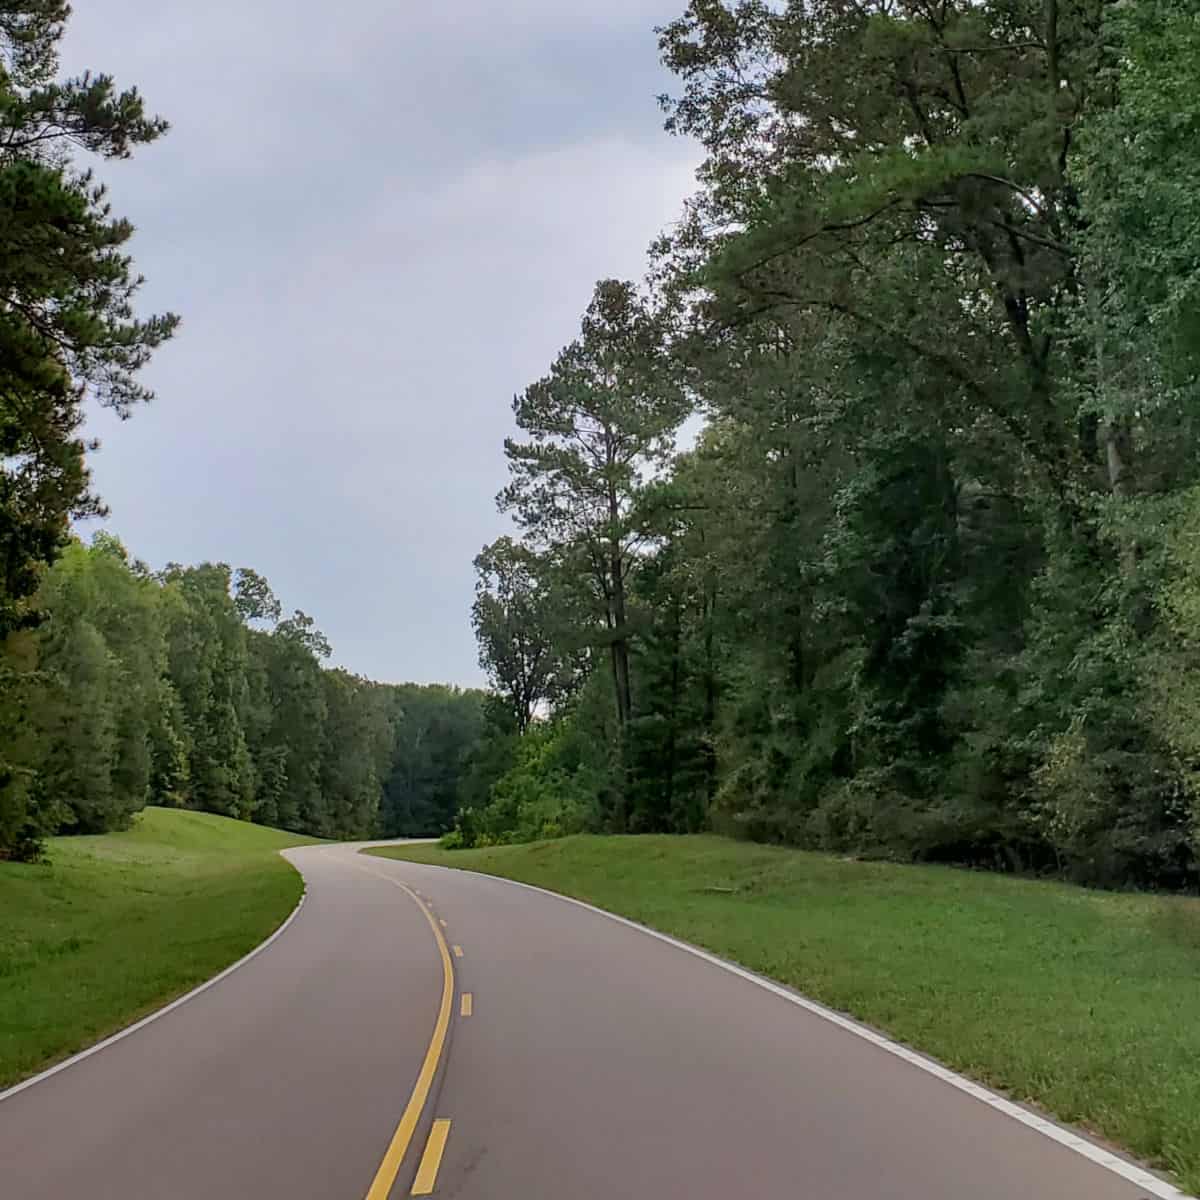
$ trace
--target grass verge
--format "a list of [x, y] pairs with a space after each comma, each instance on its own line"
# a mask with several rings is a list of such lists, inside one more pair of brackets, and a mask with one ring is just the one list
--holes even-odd
[[964, 1073], [1107, 1138], [1175, 1175], [1184, 1187], [1200, 1193], [1200, 1026], [1196, 1008], [1200, 968], [1200, 902], [1192, 898], [1103, 893], [1062, 885], [949, 869], [860, 862], [706, 836], [579, 837], [527, 845], [447, 852], [430, 846], [374, 850], [390, 857], [480, 871], [546, 887], [623, 915], [713, 951], [871, 1024]]
[[0, 1089], [102, 1038], [216, 974], [271, 933], [294, 907], [302, 891], [302, 879], [276, 852], [309, 839], [205, 813], [148, 808], [128, 832], [51, 840], [48, 865], [0, 863]]

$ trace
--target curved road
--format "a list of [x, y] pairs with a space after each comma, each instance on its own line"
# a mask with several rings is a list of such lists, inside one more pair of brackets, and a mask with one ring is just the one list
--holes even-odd
[[710, 962], [577, 905], [487, 877], [362, 856], [350, 845], [289, 851], [309, 891], [299, 915], [269, 947], [219, 983], [131, 1035], [0, 1102], [0, 1195], [5, 1200], [378, 1200], [421, 1194], [477, 1200], [724, 1200], [753, 1197], [848, 1200], [1139, 1200], [1155, 1187], [1124, 1178], [885, 1050]]

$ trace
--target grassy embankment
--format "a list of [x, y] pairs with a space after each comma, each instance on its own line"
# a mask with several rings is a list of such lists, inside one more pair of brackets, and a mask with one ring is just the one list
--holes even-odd
[[301, 894], [302, 880], [276, 851], [313, 840], [209, 814], [152, 808], [142, 812], [129, 832], [51, 840], [49, 866], [0, 862], [0, 1088], [120, 1028], [208, 978], [250, 950], [289, 914]]
[[1192, 898], [1103, 893], [1063, 885], [941, 868], [866, 863], [709, 837], [574, 838], [528, 845], [448, 852], [432, 847], [394, 848], [374, 853], [502, 875], [574, 896], [712, 950], [875, 1026], [965, 1073], [1106, 1137], [1176, 1175], [1184, 1186], [1200, 1193], [1200, 902]]

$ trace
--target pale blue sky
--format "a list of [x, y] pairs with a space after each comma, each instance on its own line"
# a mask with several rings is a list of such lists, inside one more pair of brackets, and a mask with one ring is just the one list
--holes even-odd
[[136, 223], [135, 260], [147, 278], [144, 306], [181, 312], [184, 328], [144, 375], [159, 399], [125, 424], [102, 412], [90, 428], [104, 443], [93, 460], [96, 486], [113, 511], [108, 525], [151, 565], [212, 559], [254, 567], [268, 577], [284, 604], [309, 611], [332, 640], [337, 663], [378, 679], [479, 683], [469, 618], [473, 554], [503, 528], [492, 502], [505, 477], [501, 443], [511, 424], [511, 395], [544, 372], [558, 347], [572, 337], [597, 277], [640, 277], [649, 240], [676, 216], [691, 186], [697, 148], [663, 133], [654, 97], [672, 84], [658, 62], [653, 27], [677, 15], [683, 0], [618, 0], [586, 5], [537, 0], [426, 6], [367, 0], [339, 7], [302, 0], [210, 0], [206, 3], [108, 1], [77, 6], [65, 47], [65, 68], [103, 70], [141, 89], [151, 108], [173, 121], [172, 133], [131, 162], [102, 165], [116, 209]]

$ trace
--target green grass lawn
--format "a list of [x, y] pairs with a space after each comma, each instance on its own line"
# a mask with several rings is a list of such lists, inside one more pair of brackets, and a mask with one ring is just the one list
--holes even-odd
[[1200, 1191], [1200, 900], [1104, 892], [953, 869], [868, 863], [706, 837], [579, 837], [520, 846], [449, 852], [427, 846], [373, 851], [394, 857], [491, 873], [551, 888], [673, 934], [799, 989], [807, 995], [855, 1016], [971, 1076], [1108, 1138], [1177, 1175], [1184, 1187]]
[[287, 917], [301, 894], [302, 880], [276, 851], [312, 840], [210, 814], [151, 808], [140, 814], [129, 832], [51, 840], [49, 864], [33, 865], [0, 862], [0, 1087], [10, 1084], [118, 1029], [212, 976], [255, 946]]

